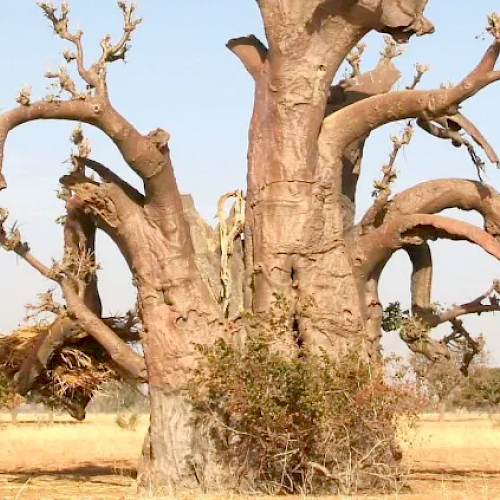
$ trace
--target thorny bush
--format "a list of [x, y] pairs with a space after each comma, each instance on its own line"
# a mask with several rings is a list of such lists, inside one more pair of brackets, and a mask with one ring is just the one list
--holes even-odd
[[384, 361], [370, 362], [359, 355], [362, 349], [351, 349], [334, 358], [323, 352], [314, 355], [298, 343], [295, 355], [290, 355], [290, 349], [280, 349], [287, 329], [286, 314], [281, 314], [271, 328], [258, 327], [255, 320], [242, 347], [221, 339], [212, 348], [200, 348], [202, 359], [190, 385], [190, 393], [198, 413], [199, 423], [210, 427], [217, 457], [236, 480], [236, 488], [242, 490], [250, 488], [271, 493], [351, 493], [361, 489], [388, 489], [397, 484], [401, 454], [396, 438], [398, 419], [416, 416], [419, 403], [413, 388], [403, 382], [390, 384], [384, 379]]

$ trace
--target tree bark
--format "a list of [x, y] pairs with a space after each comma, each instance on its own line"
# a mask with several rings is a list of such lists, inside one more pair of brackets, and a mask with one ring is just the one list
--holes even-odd
[[[323, 71], [320, 57], [307, 59], [308, 47], [288, 55], [271, 53], [256, 81], [255, 105], [250, 130], [250, 141], [245, 244], [247, 275], [252, 292], [250, 303], [252, 312], [263, 318], [269, 314], [277, 294], [284, 297], [291, 306], [290, 323], [298, 337], [313, 347], [321, 347], [330, 352], [336, 352], [356, 337], [362, 337], [364, 330], [362, 302], [350, 259], [344, 228], [344, 204], [340, 186], [320, 168], [317, 137], [323, 120], [331, 77], [355, 41], [365, 33], [357, 27], [345, 25], [345, 47], [339, 42], [327, 71]], [[341, 171], [342, 157], [333, 165]]]
[[193, 424], [194, 412], [191, 403], [180, 393], [167, 394], [160, 388], [150, 387], [151, 419], [150, 428], [144, 444], [138, 479], [141, 488], [155, 495], [171, 495], [183, 490], [195, 491], [205, 489], [204, 478], [207, 462], [208, 444], [208, 436], [201, 428]]
[[[426, 91], [413, 89], [389, 92], [400, 75], [390, 61], [399, 54], [393, 43], [374, 70], [361, 74], [358, 65], [351, 78], [332, 83], [349, 52], [372, 30], [391, 34], [398, 41], [433, 31], [433, 25], [422, 16], [428, 0], [258, 0], [268, 47], [253, 36], [234, 39], [227, 44], [255, 81], [255, 100], [249, 135], [248, 170], [244, 234], [233, 248], [234, 259], [228, 263], [223, 252], [220, 261], [214, 231], [200, 220], [189, 197], [181, 198], [173, 171], [168, 144], [169, 134], [160, 128], [144, 136], [113, 108], [107, 92], [106, 64], [124, 57], [133, 31], [140, 21], [133, 18], [134, 7], [118, 2], [125, 19], [123, 38], [113, 46], [107, 38], [101, 42], [102, 57], [90, 67], [85, 67], [81, 32], [68, 32], [68, 8], [55, 9], [48, 1], [40, 5], [59, 36], [74, 45], [77, 71], [89, 91], [80, 95], [68, 74], [51, 75], [72, 98], [30, 101], [30, 96], [19, 94], [17, 107], [0, 115], [0, 190], [7, 186], [1, 170], [5, 143], [11, 129], [34, 120], [58, 119], [82, 122], [100, 128], [117, 147], [126, 163], [141, 181], [144, 195], [101, 164], [86, 157], [84, 149], [79, 147], [73, 170], [60, 181], [71, 194], [67, 201], [68, 215], [84, 214], [88, 231], [70, 217], [66, 227], [66, 248], [76, 244], [93, 251], [94, 229], [104, 230], [121, 250], [136, 283], [144, 359], [134, 351], [103, 321], [96, 281], [77, 283], [78, 268], [55, 271], [35, 259], [28, 248], [0, 226], [0, 244], [18, 254], [36, 270], [62, 286], [70, 316], [109, 353], [112, 360], [137, 378], [147, 373], [151, 404], [150, 430], [144, 445], [140, 483], [157, 494], [204, 488], [207, 445], [205, 431], [194, 425], [193, 410], [185, 395], [185, 385], [196, 362], [196, 344], [208, 344], [240, 328], [246, 313], [268, 323], [278, 299], [285, 305], [289, 329], [284, 348], [302, 346], [334, 355], [356, 345], [364, 355], [379, 357], [382, 308], [378, 295], [378, 280], [387, 261], [397, 249], [405, 249], [412, 258], [414, 309], [428, 308], [430, 301], [431, 258], [427, 241], [438, 238], [472, 241], [500, 260], [500, 196], [489, 187], [468, 181], [436, 181], [389, 199], [389, 188], [362, 224], [354, 226], [356, 191], [365, 141], [375, 128], [401, 119], [418, 118], [433, 135], [458, 138], [438, 130], [432, 122], [452, 123], [468, 131], [492, 160], [498, 159], [479, 131], [456, 113], [460, 104], [500, 77], [494, 67], [500, 52], [500, 29], [492, 19], [488, 30], [496, 39], [474, 70], [455, 86]], [[57, 324], [41, 341], [21, 371], [20, 390], [25, 393], [72, 331], [68, 324]], [[449, 207], [478, 210], [485, 218], [485, 230], [435, 214]], [[455, 315], [487, 306], [477, 301], [448, 312]], [[234, 279], [221, 282], [221, 268], [225, 266]], [[87, 167], [99, 175], [99, 181], [85, 175]], [[222, 304], [231, 296], [235, 303]], [[229, 281], [234, 289], [223, 290]]]

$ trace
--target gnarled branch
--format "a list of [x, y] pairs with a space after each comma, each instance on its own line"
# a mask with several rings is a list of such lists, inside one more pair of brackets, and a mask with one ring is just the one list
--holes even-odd
[[347, 145], [385, 124], [403, 119], [414, 118], [422, 118], [426, 120], [432, 120], [445, 115], [452, 115], [456, 113], [460, 104], [490, 84], [500, 80], [500, 71], [495, 71], [494, 67], [500, 53], [500, 41], [496, 38], [476, 68], [456, 86], [434, 90], [404, 90], [370, 97], [354, 103], [325, 118], [320, 137], [320, 146], [326, 156], [330, 149], [342, 151]]
[[495, 237], [500, 236], [500, 193], [490, 186], [481, 182], [470, 180], [451, 178], [449, 179], [437, 179], [421, 183], [398, 194], [390, 201], [384, 213], [379, 221], [379, 226], [383, 221], [388, 222], [394, 220], [402, 215], [419, 214], [434, 214], [450, 208], [456, 208], [467, 211], [474, 210], [483, 215], [485, 231]]
[[500, 260], [500, 243], [492, 236], [486, 232], [468, 223], [438, 215], [416, 215], [402, 216], [384, 224], [366, 235], [360, 237], [357, 241], [356, 257], [355, 261], [358, 272], [363, 279], [368, 279], [373, 271], [381, 262], [386, 262], [395, 251], [408, 245], [419, 245], [428, 240], [447, 239], [458, 241], [468, 241], [477, 245], [491, 255]]
[[[122, 10], [124, 19], [123, 34], [120, 40], [115, 44], [111, 44], [109, 35], [105, 36], [101, 42], [102, 54], [98, 61], [88, 68], [85, 67], [82, 39], [83, 32], [79, 30], [73, 33], [69, 31], [69, 5], [64, 3], [58, 8], [53, 7], [51, 2], [44, 1], [39, 3], [46, 17], [51, 21], [55, 33], [62, 39], [71, 42], [76, 50], [76, 54], [68, 50], [63, 51], [63, 55], [68, 63], [76, 61], [78, 73], [90, 89], [95, 89], [97, 95], [107, 96], [106, 83], [106, 65], [119, 59], [124, 60], [129, 47], [128, 43], [131, 39], [131, 35], [142, 19], [135, 19], [133, 15], [136, 8], [134, 4], [128, 4], [122, 1], [118, 1], [118, 6]], [[45, 76], [52, 78], [58, 78], [62, 89], [70, 92], [73, 98], [85, 98], [85, 94], [79, 94], [74, 83], [69, 77], [65, 68], [61, 68], [58, 73], [49, 73]]]
[[70, 315], [74, 316], [82, 328], [91, 336], [107, 351], [111, 358], [117, 365], [135, 378], [142, 380], [146, 380], [146, 370], [144, 358], [135, 352], [108, 327], [101, 318], [100, 318], [90, 310], [72, 286], [65, 280], [61, 285], [68, 309]]
[[5, 230], [4, 225], [8, 216], [8, 211], [4, 209], [0, 209], [0, 244], [5, 250], [14, 252], [37, 271], [45, 277], [51, 280], [58, 281], [57, 273], [52, 268], [45, 265], [35, 257], [34, 257], [28, 244], [22, 241], [21, 235], [18, 229], [14, 225], [10, 232]]
[[386, 207], [391, 193], [391, 185], [397, 176], [395, 168], [395, 163], [400, 150], [405, 146], [409, 144], [413, 135], [413, 124], [409, 123], [402, 133], [400, 137], [396, 136], [392, 136], [393, 148], [389, 158], [389, 162], [382, 167], [383, 176], [381, 180], [374, 182], [374, 191], [373, 195], [375, 199], [372, 205], [367, 211], [360, 222], [360, 226], [363, 231], [374, 225], [380, 212]]
[[254, 35], [250, 35], [229, 40], [226, 47], [239, 58], [247, 70], [254, 79], [257, 80], [263, 68], [267, 58], [267, 49], [261, 41]]
[[421, 128], [430, 134], [438, 138], [450, 140], [455, 147], [465, 146], [474, 164], [479, 171], [483, 168], [484, 163], [476, 152], [474, 147], [469, 140], [460, 133], [461, 130], [465, 131], [484, 151], [490, 162], [498, 165], [500, 161], [496, 153], [493, 148], [473, 123], [471, 122], [460, 113], [457, 113], [451, 116], [445, 116], [434, 120], [434, 122], [420, 118], [416, 121]]
[[79, 165], [84, 166], [92, 170], [98, 174], [104, 182], [112, 184], [117, 187], [129, 198], [140, 206], [143, 206], [145, 200], [143, 195], [137, 190], [104, 165], [94, 160], [87, 158], [79, 157], [75, 159]]

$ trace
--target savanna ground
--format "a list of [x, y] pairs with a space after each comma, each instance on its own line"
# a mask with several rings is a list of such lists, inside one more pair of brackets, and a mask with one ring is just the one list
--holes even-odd
[[[134, 483], [135, 469], [148, 419], [146, 415], [142, 416], [135, 430], [122, 429], [117, 426], [114, 415], [89, 415], [83, 424], [58, 415], [54, 424], [48, 425], [45, 415], [23, 414], [19, 416], [19, 426], [12, 425], [8, 414], [0, 414], [0, 499], [4, 500], [119, 500], [134, 499]], [[408, 487], [392, 495], [364, 495], [362, 499], [396, 499], [413, 500], [448, 499], [500, 499], [500, 419], [478, 415], [449, 413], [443, 423], [432, 415], [425, 416], [414, 429], [402, 429], [403, 443], [407, 449], [405, 464], [408, 469]], [[223, 497], [223, 495], [211, 495], [210, 500]]]

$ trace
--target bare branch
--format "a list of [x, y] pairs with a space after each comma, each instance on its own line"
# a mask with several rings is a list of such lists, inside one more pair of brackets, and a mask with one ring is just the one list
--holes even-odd
[[116, 186], [132, 200], [140, 206], [144, 205], [144, 196], [132, 186], [126, 182], [113, 172], [102, 164], [89, 158], [82, 157], [75, 158], [79, 165], [89, 168], [98, 174], [104, 182], [112, 184]]
[[[445, 322], [455, 320], [462, 316], [470, 314], [480, 314], [490, 312], [495, 312], [500, 311], [500, 282], [496, 279], [490, 288], [485, 292], [472, 301], [462, 304], [454, 306], [449, 309], [435, 313], [432, 319], [429, 320], [432, 326], [436, 326]], [[487, 300], [487, 304], [483, 302]]]
[[480, 213], [484, 219], [484, 230], [496, 238], [500, 235], [500, 194], [490, 186], [480, 182], [470, 180], [449, 178], [451, 179], [438, 179], [421, 183], [398, 194], [390, 201], [383, 219], [387, 222], [395, 219], [402, 215], [420, 214], [434, 214], [450, 208], [456, 208], [467, 211], [474, 210]]
[[36, 270], [45, 277], [51, 280], [58, 282], [59, 279], [57, 274], [54, 269], [46, 266], [32, 255], [29, 245], [25, 242], [23, 242], [19, 229], [14, 225], [10, 231], [5, 231], [4, 224], [8, 216], [8, 211], [4, 209], [0, 209], [0, 244], [5, 250], [14, 252]]
[[415, 66], [416, 72], [413, 82], [408, 86], [405, 88], [408, 90], [413, 90], [418, 86], [422, 79], [425, 73], [429, 71], [429, 66], [421, 63], [417, 63]]
[[[169, 161], [165, 154], [158, 150], [157, 145], [148, 137], [142, 135], [106, 102], [96, 97], [90, 97], [83, 100], [76, 100], [56, 102], [39, 101], [28, 106], [21, 106], [6, 112], [0, 116], [0, 167], [2, 162], [5, 142], [9, 132], [16, 127], [28, 122], [41, 119], [57, 119], [88, 123], [95, 126], [101, 130], [116, 144], [128, 165], [144, 180], [147, 191], [159, 188], [156, 184], [160, 184], [162, 193], [177, 189]], [[6, 187], [5, 180], [0, 172], [0, 189]]]
[[452, 344], [456, 345], [457, 343], [461, 344], [460, 349], [464, 352], [460, 369], [460, 370], [466, 377], [468, 374], [468, 370], [471, 362], [476, 355], [480, 354], [482, 347], [481, 342], [473, 338], [465, 328], [462, 321], [458, 320], [451, 320], [452, 328], [452, 333], [444, 338], [442, 342], [448, 346]]
[[383, 93], [389, 92], [401, 76], [400, 72], [395, 66], [391, 60], [399, 55], [399, 53], [392, 44], [387, 44], [385, 48], [381, 53], [381, 57], [377, 65], [373, 70], [359, 74], [355, 77], [344, 80], [331, 87], [325, 115], [327, 116], [335, 112], [360, 100]]
[[[69, 7], [68, 3], [62, 3], [60, 8], [55, 8], [51, 2], [44, 1], [39, 3], [45, 15], [51, 22], [55, 32], [59, 37], [72, 43], [76, 50], [76, 54], [68, 50], [63, 51], [63, 55], [68, 63], [76, 61], [79, 75], [86, 83], [89, 88], [96, 89], [97, 95], [106, 95], [106, 64], [119, 60], [124, 60], [129, 47], [132, 34], [142, 19], [134, 19], [134, 13], [136, 9], [135, 4], [128, 4], [122, 1], [118, 1], [118, 6], [122, 10], [124, 19], [123, 34], [120, 40], [115, 44], [111, 44], [109, 34], [101, 40], [102, 55], [99, 60], [89, 68], [85, 68], [82, 40], [83, 31], [72, 33], [68, 30], [69, 19]], [[65, 68], [61, 68], [58, 73], [46, 73], [48, 78], [58, 78], [62, 89], [70, 92], [73, 98], [85, 98], [85, 94], [78, 93], [74, 82], [69, 77]]]
[[69, 5], [66, 3], [61, 4], [59, 16], [58, 9], [53, 7], [52, 3], [44, 1], [39, 3], [45, 15], [51, 22], [55, 32], [59, 37], [72, 43], [76, 49], [76, 55], [67, 50], [62, 53], [67, 62], [76, 61], [79, 75], [90, 87], [95, 88], [99, 87], [99, 78], [95, 71], [91, 69], [87, 70], [84, 63], [84, 53], [82, 43], [82, 38], [83, 32], [80, 30], [74, 33], [69, 32], [68, 25]]
[[500, 42], [496, 38], [483, 58], [474, 70], [456, 86], [427, 91], [421, 90], [406, 90], [373, 96], [354, 103], [325, 118], [320, 138], [321, 147], [327, 156], [330, 149], [337, 151], [343, 149], [355, 140], [364, 137], [377, 128], [388, 123], [403, 119], [414, 118], [421, 118], [429, 120], [456, 113], [460, 104], [490, 84], [500, 80], [500, 71], [494, 71], [494, 67], [500, 53]]
[[446, 116], [434, 120], [434, 122], [428, 120], [422, 119], [417, 120], [418, 125], [424, 130], [430, 134], [438, 138], [450, 140], [455, 147], [465, 146], [478, 172], [479, 177], [481, 178], [481, 173], [484, 168], [484, 162], [476, 152], [474, 147], [460, 132], [461, 129], [468, 133], [473, 139], [485, 152], [489, 160], [494, 164], [498, 165], [500, 161], [494, 150], [477, 128], [459, 112], [451, 116]]
[[256, 80], [259, 76], [263, 68], [267, 58], [267, 49], [261, 41], [255, 35], [251, 35], [244, 37], [229, 40], [226, 46], [232, 52], [239, 58], [252, 77]]
[[437, 215], [410, 215], [399, 217], [383, 224], [378, 228], [359, 238], [357, 242], [356, 259], [359, 275], [367, 280], [380, 263], [385, 263], [395, 251], [408, 245], [418, 245], [425, 241], [439, 239], [448, 239], [458, 241], [468, 241], [477, 245], [491, 255], [500, 260], [500, 243], [492, 236], [486, 232], [468, 223]]
[[391, 140], [393, 144], [393, 149], [390, 155], [389, 162], [382, 167], [383, 176], [381, 180], [373, 182], [375, 190], [373, 193], [375, 200], [372, 206], [368, 209], [360, 223], [361, 228], [365, 231], [369, 227], [374, 225], [378, 215], [387, 204], [391, 193], [391, 184], [396, 179], [397, 175], [395, 168], [395, 164], [398, 154], [403, 147], [409, 144], [413, 135], [413, 124], [410, 122], [405, 128], [400, 137], [392, 136]]
[[457, 113], [446, 117], [449, 124], [454, 124], [455, 128], [464, 130], [484, 151], [491, 163], [498, 165], [500, 161], [497, 154], [476, 126], [471, 122], [461, 113]]
[[100, 344], [108, 353], [113, 361], [124, 370], [136, 378], [142, 380], [146, 380], [146, 371], [144, 359], [140, 355], [135, 352], [122, 340], [95, 314], [86, 306], [84, 302], [67, 280], [64, 280], [61, 285], [70, 315], [74, 316], [82, 328]]
[[114, 45], [110, 43], [111, 37], [108, 35], [101, 40], [102, 55], [97, 65], [100, 67], [101, 71], [105, 69], [106, 64], [118, 60], [124, 60], [127, 52], [130, 48], [127, 43], [131, 41], [132, 34], [138, 25], [142, 22], [142, 18], [134, 18], [134, 13], [137, 7], [132, 3], [128, 4], [123, 1], [118, 1], [118, 7], [122, 10], [124, 19], [123, 34], [120, 40]]
[[49, 79], [57, 79], [61, 90], [69, 93], [72, 99], [85, 99], [87, 95], [78, 91], [75, 83], [69, 75], [67, 69], [63, 66], [59, 68], [58, 72], [47, 71], [44, 76]]
[[366, 49], [366, 44], [361, 42], [360, 42], [351, 51], [346, 58], [346, 60], [349, 64], [351, 68], [351, 72], [346, 79], [349, 79], [357, 77], [361, 75], [360, 66], [362, 57]]

